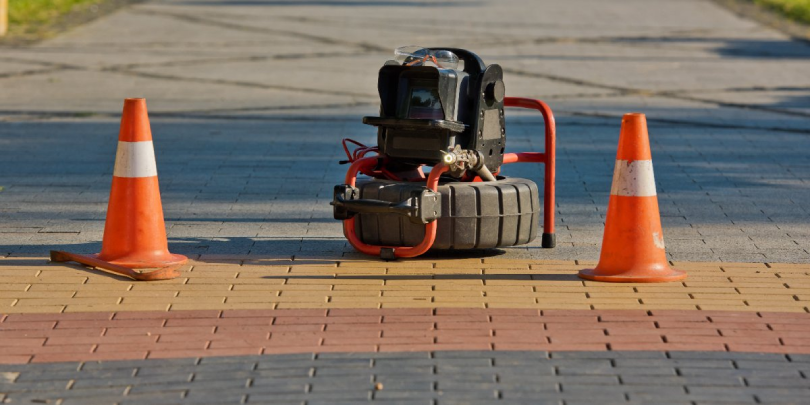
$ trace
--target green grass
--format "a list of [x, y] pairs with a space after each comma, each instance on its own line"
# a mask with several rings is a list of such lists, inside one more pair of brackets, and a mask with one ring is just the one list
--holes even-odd
[[754, 0], [755, 3], [776, 11], [795, 21], [806, 23], [810, 24], [810, 0]]
[[94, 4], [97, 4], [104, 0], [9, 0], [9, 9], [8, 13], [9, 25], [9, 30], [11, 34], [19, 34], [26, 35], [37, 34], [42, 35], [47, 33], [49, 27], [62, 16], [75, 9], [83, 7], [88, 7]]

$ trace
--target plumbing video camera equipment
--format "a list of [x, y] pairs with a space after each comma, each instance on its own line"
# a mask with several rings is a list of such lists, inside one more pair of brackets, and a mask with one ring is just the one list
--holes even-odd
[[[333, 201], [335, 219], [344, 220], [344, 233], [352, 245], [360, 251], [388, 259], [417, 256], [430, 249], [465, 249], [501, 247], [529, 243], [537, 236], [540, 209], [538, 187], [530, 180], [499, 176], [502, 164], [520, 162], [545, 163], [543, 247], [553, 247], [554, 167], [554, 125], [552, 111], [540, 100], [506, 97], [502, 68], [496, 64], [486, 66], [480, 57], [468, 50], [453, 48], [402, 47], [395, 50], [395, 59], [387, 61], [379, 72], [380, 116], [363, 117], [363, 123], [377, 127], [377, 146], [367, 146], [346, 138], [343, 144], [351, 165], [346, 176], [346, 184], [336, 186]], [[505, 106], [537, 109], [544, 115], [546, 153], [506, 153]], [[357, 180], [358, 172], [371, 178]], [[426, 176], [424, 167], [432, 167]], [[349, 142], [357, 147], [350, 151]]]

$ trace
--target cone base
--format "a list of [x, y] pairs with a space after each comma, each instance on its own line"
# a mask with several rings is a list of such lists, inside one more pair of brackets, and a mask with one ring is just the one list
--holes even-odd
[[630, 272], [623, 274], [608, 275], [601, 272], [597, 269], [589, 269], [581, 270], [578, 274], [580, 278], [596, 281], [609, 282], [632, 283], [657, 283], [678, 281], [686, 278], [688, 274], [683, 271], [671, 268], [666, 272], [657, 272], [654, 274], [639, 274], [635, 275]]
[[146, 258], [138, 258], [143, 255], [131, 255], [112, 259], [104, 257], [99, 254], [89, 255], [92, 257], [117, 265], [135, 269], [152, 268], [159, 268], [184, 264], [189, 260], [185, 255], [173, 254], [167, 252], [163, 254]]

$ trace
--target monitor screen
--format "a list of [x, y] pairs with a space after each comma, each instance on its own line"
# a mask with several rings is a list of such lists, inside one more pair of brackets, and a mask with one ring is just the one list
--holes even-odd
[[408, 114], [408, 119], [430, 119], [439, 120], [444, 119], [444, 114], [437, 89], [425, 87], [411, 87], [410, 92]]

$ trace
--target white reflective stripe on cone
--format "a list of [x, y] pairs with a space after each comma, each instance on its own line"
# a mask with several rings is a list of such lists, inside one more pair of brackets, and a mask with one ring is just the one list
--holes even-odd
[[641, 160], [635, 161], [617, 160], [615, 166], [611, 191], [610, 195], [642, 197], [656, 196], [656, 190], [652, 162], [651, 160]]
[[114, 177], [135, 178], [157, 176], [156, 164], [153, 145], [153, 141], [129, 142], [119, 141], [116, 156], [116, 161], [114, 171]]

